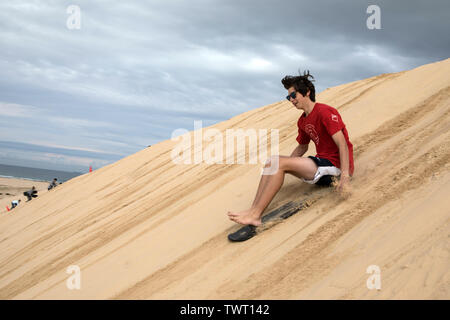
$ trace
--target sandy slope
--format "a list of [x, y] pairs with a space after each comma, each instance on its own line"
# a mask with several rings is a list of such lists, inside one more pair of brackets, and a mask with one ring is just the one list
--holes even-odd
[[[367, 298], [450, 299], [449, 249], [450, 183], [450, 59], [394, 74], [386, 74], [328, 89], [318, 96], [318, 100], [338, 108], [346, 124], [355, 149], [355, 172], [352, 197], [344, 202], [330, 189], [319, 189], [287, 176], [283, 187], [270, 206], [269, 210], [291, 199], [308, 198], [311, 204], [309, 208], [244, 243], [228, 243], [226, 234], [238, 228], [226, 218], [227, 210], [247, 209], [255, 196], [261, 165], [175, 165], [169, 155], [176, 142], [165, 141], [92, 173], [81, 176], [17, 209], [14, 215], [0, 215], [0, 298], [83, 299], [189, 299], [254, 298], [277, 299]], [[296, 121], [300, 113], [284, 101], [247, 112], [213, 127], [223, 131], [228, 128], [278, 128], [280, 132], [280, 153], [288, 156], [296, 144]], [[68, 290], [66, 268], [77, 264], [81, 269], [82, 290]], [[368, 290], [366, 268], [376, 264], [381, 270], [381, 290]]]

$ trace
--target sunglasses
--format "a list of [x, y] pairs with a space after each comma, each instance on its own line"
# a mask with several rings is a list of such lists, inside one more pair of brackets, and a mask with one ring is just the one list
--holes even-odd
[[291, 98], [294, 99], [296, 98], [296, 91], [293, 91], [292, 93], [287, 96], [286, 97], [286, 98], [289, 102]]

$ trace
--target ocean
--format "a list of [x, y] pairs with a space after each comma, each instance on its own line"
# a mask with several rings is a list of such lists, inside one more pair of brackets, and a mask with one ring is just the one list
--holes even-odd
[[38, 181], [51, 181], [55, 178], [57, 178], [58, 182], [64, 182], [77, 176], [84, 174], [77, 172], [71, 172], [52, 170], [43, 169], [37, 168], [25, 167], [0, 164], [0, 177], [13, 178], [18, 178], [31, 180]]

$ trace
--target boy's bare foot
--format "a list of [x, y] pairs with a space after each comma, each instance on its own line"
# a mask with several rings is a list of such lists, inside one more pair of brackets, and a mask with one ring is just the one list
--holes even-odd
[[245, 225], [250, 225], [259, 226], [262, 224], [261, 220], [260, 215], [258, 212], [251, 209], [239, 212], [228, 212], [229, 219], [237, 223]]

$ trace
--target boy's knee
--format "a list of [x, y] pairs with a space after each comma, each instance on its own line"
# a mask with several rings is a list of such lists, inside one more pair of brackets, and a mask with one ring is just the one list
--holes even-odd
[[277, 155], [273, 155], [275, 156], [272, 156], [266, 160], [264, 168], [268, 168], [272, 166], [272, 164], [277, 163], [281, 162], [280, 161], [280, 157]]
[[267, 159], [263, 170], [263, 174], [266, 175], [272, 175], [277, 173], [279, 168], [280, 157], [278, 156], [272, 156], [268, 159]]

